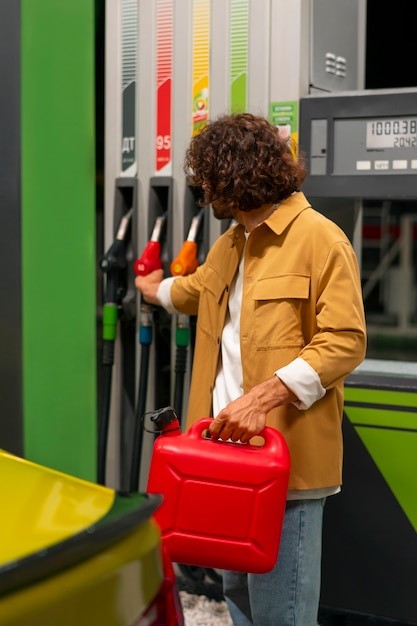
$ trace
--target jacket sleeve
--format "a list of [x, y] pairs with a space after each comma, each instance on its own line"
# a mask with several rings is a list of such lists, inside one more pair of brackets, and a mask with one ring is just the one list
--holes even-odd
[[176, 310], [188, 315], [197, 315], [200, 295], [202, 287], [204, 283], [204, 276], [206, 264], [200, 265], [194, 273], [183, 277], [179, 277], [173, 282], [170, 295], [172, 303]]
[[[224, 240], [225, 234], [215, 241], [208, 252], [204, 263], [201, 264], [194, 273], [187, 276], [177, 278], [173, 283], [170, 294], [172, 303], [176, 310], [189, 315], [197, 315], [200, 297], [203, 290], [209, 281], [209, 277], [213, 274], [213, 269], [218, 267], [218, 263], [216, 259], [222, 258], [222, 251], [224, 248]], [[214, 273], [219, 274], [215, 269]]]
[[339, 241], [332, 246], [318, 279], [316, 303], [316, 328], [311, 340], [302, 350], [299, 355], [316, 371], [324, 388], [332, 388], [354, 370], [364, 359], [366, 352], [366, 327], [359, 270], [356, 256], [350, 242]]

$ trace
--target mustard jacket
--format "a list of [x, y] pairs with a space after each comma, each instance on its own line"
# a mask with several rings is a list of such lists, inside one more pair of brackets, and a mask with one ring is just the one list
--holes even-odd
[[[301, 192], [287, 198], [270, 217], [251, 232], [248, 238], [245, 253], [240, 340], [245, 392], [273, 375], [274, 371], [298, 357], [303, 358], [317, 373], [326, 392], [325, 396], [303, 412], [291, 405], [276, 408], [269, 413], [267, 423], [277, 428], [285, 437], [291, 453], [290, 489], [308, 489], [339, 485], [342, 481], [342, 438], [343, 386], [345, 377], [364, 359], [366, 348], [366, 330], [360, 280], [356, 256], [348, 239], [337, 225], [313, 209]], [[175, 308], [189, 315], [197, 315], [197, 331], [187, 421], [187, 427], [200, 418], [210, 415], [213, 389], [218, 363], [222, 329], [226, 318], [229, 289], [238, 267], [245, 240], [243, 226], [232, 227], [214, 243], [204, 263], [191, 275], [177, 279], [172, 285], [171, 296]]]

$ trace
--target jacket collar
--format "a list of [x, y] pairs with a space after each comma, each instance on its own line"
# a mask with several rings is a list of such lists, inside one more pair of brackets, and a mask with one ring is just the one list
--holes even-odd
[[[296, 192], [281, 202], [279, 206], [264, 222], [275, 234], [280, 235], [295, 218], [304, 210], [312, 207], [302, 192]], [[244, 230], [242, 225], [238, 225], [233, 229], [232, 229], [229, 235], [233, 242], [242, 241], [244, 240]]]
[[312, 207], [302, 192], [296, 192], [281, 202], [279, 206], [269, 217], [264, 223], [272, 229], [279, 236], [295, 218], [304, 210]]

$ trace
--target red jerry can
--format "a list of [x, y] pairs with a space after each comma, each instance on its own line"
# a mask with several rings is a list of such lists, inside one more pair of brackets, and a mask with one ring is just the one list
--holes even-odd
[[262, 445], [244, 444], [211, 439], [206, 433], [212, 418], [202, 418], [181, 435], [178, 422], [167, 425], [162, 435], [155, 440], [149, 473], [148, 493], [161, 493], [165, 499], [154, 515], [161, 529], [164, 543], [173, 562], [202, 567], [256, 573], [270, 572], [277, 561], [289, 479], [290, 457], [285, 439], [278, 431], [266, 426], [260, 435], [263, 440]]

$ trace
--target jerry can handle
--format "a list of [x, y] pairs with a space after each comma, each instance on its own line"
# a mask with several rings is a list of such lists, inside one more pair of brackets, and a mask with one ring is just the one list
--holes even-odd
[[[265, 442], [264, 445], [251, 445], [251, 448], [262, 450], [266, 448], [273, 452], [280, 452], [284, 449], [287, 449], [287, 444], [282, 434], [274, 428], [265, 425], [264, 429], [256, 436], [263, 438]], [[186, 434], [189, 437], [196, 439], [201, 439], [204, 431], [208, 430], [209, 426], [213, 419], [209, 417], [207, 418], [202, 418], [194, 423], [189, 429]], [[222, 440], [218, 440], [207, 438], [209, 440], [216, 442]], [[223, 441], [221, 443], [229, 443]]]
[[213, 419], [208, 417], [206, 418], [202, 418], [191, 425], [186, 434], [188, 436], [195, 439], [200, 439], [205, 430], [208, 430], [209, 426]]

